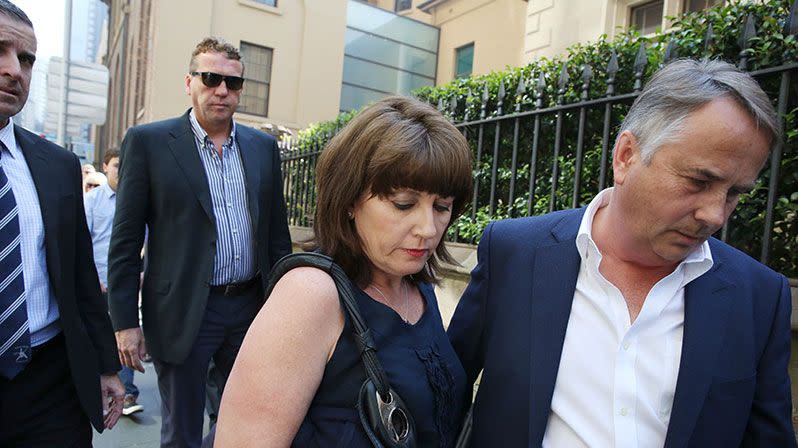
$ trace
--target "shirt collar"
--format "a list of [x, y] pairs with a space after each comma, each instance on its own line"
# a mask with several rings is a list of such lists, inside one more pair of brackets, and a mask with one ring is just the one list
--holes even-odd
[[[601, 255], [592, 237], [592, 225], [594, 217], [598, 210], [608, 204], [612, 194], [614, 187], [610, 187], [597, 194], [587, 207], [580, 224], [576, 239], [577, 249], [583, 262], [587, 260], [590, 252], [594, 252], [598, 254], [599, 262]], [[684, 275], [683, 286], [711, 269], [714, 263], [710, 247], [708, 241], [704, 241], [701, 245], [692, 250], [679, 264], [676, 269], [684, 269]], [[593, 250], [589, 250], [592, 246]]]
[[[204, 144], [207, 142], [208, 136], [207, 132], [202, 128], [197, 119], [193, 107], [189, 113], [189, 117], [193, 133]], [[231, 119], [232, 126], [231, 127], [231, 131], [229, 136], [225, 143], [225, 145], [229, 146], [236, 136], [236, 125], [235, 121]]]
[[108, 183], [106, 183], [98, 187], [104, 195], [107, 198], [111, 198], [116, 194], [114, 190], [112, 189]]
[[12, 158], [16, 158], [19, 154], [19, 150], [17, 146], [14, 132], [14, 128], [13, 119], [9, 118], [8, 124], [0, 130], [0, 140], [7, 147], [10, 154]]

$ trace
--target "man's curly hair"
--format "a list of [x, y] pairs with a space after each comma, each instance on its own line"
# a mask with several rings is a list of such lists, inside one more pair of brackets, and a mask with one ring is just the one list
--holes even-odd
[[190, 72], [196, 71], [198, 65], [197, 62], [197, 56], [204, 53], [219, 53], [224, 54], [227, 59], [240, 61], [242, 65], [242, 74], [243, 72], [243, 63], [239, 49], [219, 38], [213, 37], [206, 37], [196, 45], [191, 57], [189, 68]]

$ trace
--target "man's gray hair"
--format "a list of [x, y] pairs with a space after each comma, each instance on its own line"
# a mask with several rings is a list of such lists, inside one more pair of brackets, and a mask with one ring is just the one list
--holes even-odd
[[723, 97], [733, 97], [753, 118], [758, 128], [769, 134], [772, 147], [781, 137], [781, 128], [779, 119], [768, 97], [754, 79], [747, 73], [741, 71], [729, 63], [718, 60], [706, 60], [678, 59], [658, 70], [649, 81], [630, 109], [621, 126], [618, 137], [623, 131], [628, 130], [635, 136], [640, 147], [642, 161], [648, 163], [653, 155], [662, 145], [678, 141], [683, 131], [686, 119], [690, 113], [713, 100]]
[[33, 24], [24, 11], [9, 1], [7, 0], [0, 0], [0, 14], [6, 15], [12, 19], [23, 23], [33, 28]]

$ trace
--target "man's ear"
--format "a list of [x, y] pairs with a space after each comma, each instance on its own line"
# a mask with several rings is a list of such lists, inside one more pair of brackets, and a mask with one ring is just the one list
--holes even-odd
[[625, 130], [619, 136], [613, 151], [612, 168], [613, 166], [613, 175], [615, 184], [622, 185], [627, 174], [634, 165], [642, 162], [640, 155], [640, 148], [637, 139], [629, 130]]
[[192, 76], [190, 74], [186, 74], [185, 77], [185, 90], [187, 95], [191, 97], [191, 93], [190, 86]]

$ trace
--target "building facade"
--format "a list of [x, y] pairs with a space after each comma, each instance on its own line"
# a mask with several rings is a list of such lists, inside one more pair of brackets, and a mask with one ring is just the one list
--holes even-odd
[[314, 122], [331, 119], [343, 110], [352, 110], [389, 94], [406, 94], [420, 86], [445, 84], [459, 77], [484, 74], [524, 64], [536, 58], [557, 56], [574, 43], [596, 40], [604, 33], [610, 37], [633, 26], [647, 33], [670, 26], [666, 17], [713, 6], [723, 0], [195, 0], [191, 2], [143, 0], [102, 0], [110, 7], [108, 33], [103, 62], [110, 70], [108, 120], [97, 132], [98, 147], [118, 146], [128, 127], [182, 114], [191, 106], [183, 84], [193, 46], [206, 35], [218, 36], [241, 48], [245, 64], [245, 85], [236, 119], [278, 136], [295, 132]]

